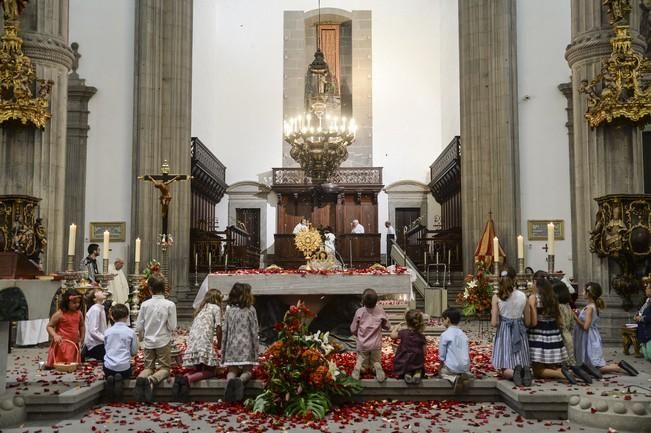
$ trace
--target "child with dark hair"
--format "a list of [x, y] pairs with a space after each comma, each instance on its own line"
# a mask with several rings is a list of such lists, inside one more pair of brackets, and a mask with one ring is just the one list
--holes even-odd
[[[602, 298], [602, 288], [598, 283], [590, 282], [585, 285], [583, 294], [587, 304], [578, 315], [574, 314], [574, 319], [577, 325], [574, 330], [574, 337], [576, 361], [589, 373], [593, 375], [597, 378], [601, 378], [601, 374], [616, 373], [620, 374], [625, 373], [634, 376], [638, 374], [637, 370], [624, 360], [621, 361], [617, 364], [607, 364], [603, 356], [603, 351], [602, 342], [598, 327], [599, 316], [599, 312], [605, 308], [605, 304]], [[600, 372], [595, 372], [595, 367]]]
[[101, 288], [96, 288], [89, 291], [87, 298], [87, 303], [92, 303], [91, 307], [87, 310], [85, 320], [85, 333], [84, 344], [86, 349], [85, 354], [85, 359], [89, 358], [99, 360], [103, 360], [105, 355], [104, 338], [104, 333], [107, 328], [107, 320], [104, 306], [104, 302], [106, 298], [106, 292]]
[[534, 374], [536, 378], [547, 378], [566, 379], [573, 384], [577, 382], [571, 371], [565, 366], [568, 356], [558, 324], [561, 320], [558, 301], [548, 278], [537, 278], [535, 282], [534, 292], [529, 297], [525, 311], [525, 323], [529, 326], [528, 337], [531, 361]]
[[378, 300], [377, 294], [374, 290], [369, 288], [364, 291], [362, 295], [362, 307], [358, 308], [351, 324], [351, 332], [357, 339], [356, 349], [357, 353], [357, 357], [356, 364], [352, 373], [352, 378], [359, 379], [362, 371], [368, 368], [373, 367], [375, 371], [376, 380], [381, 383], [387, 378], [381, 364], [382, 329], [390, 330], [388, 319], [383, 309], [376, 305]]
[[253, 305], [254, 301], [250, 284], [238, 283], [234, 284], [229, 293], [227, 300], [227, 307], [224, 315], [222, 349], [222, 365], [228, 368], [227, 381], [224, 398], [228, 402], [241, 401], [244, 396], [244, 388], [246, 384], [252, 377], [251, 371], [253, 366], [257, 365], [257, 361], [259, 349], [259, 342], [258, 337], [259, 329], [256, 310]]
[[526, 295], [515, 287], [515, 280], [508, 275], [500, 279], [498, 292], [492, 296], [491, 325], [497, 329], [494, 341], [491, 359], [493, 365], [504, 378], [512, 379], [515, 385], [531, 386], [532, 381], [528, 340], [526, 328], [523, 321], [523, 316], [527, 301]]
[[105, 389], [109, 400], [113, 400], [120, 401], [122, 397], [123, 384], [123, 380], [129, 379], [131, 375], [131, 358], [138, 352], [138, 342], [135, 332], [128, 326], [129, 320], [129, 310], [125, 304], [113, 304], [109, 313], [114, 323], [115, 324], [104, 332], [104, 340], [105, 352], [103, 368], [106, 382]]
[[439, 341], [439, 358], [442, 364], [440, 372], [441, 377], [449, 381], [452, 385], [455, 393], [463, 391], [470, 378], [470, 364], [468, 338], [466, 334], [458, 326], [461, 319], [461, 314], [459, 310], [454, 308], [449, 308], [443, 312], [441, 316], [446, 329], [441, 335]]
[[425, 322], [422, 313], [416, 310], [411, 309], [406, 312], [405, 317], [406, 329], [392, 331], [391, 338], [399, 338], [399, 345], [394, 358], [394, 372], [408, 384], [419, 384], [424, 376], [424, 354], [426, 350], [426, 340], [423, 334], [425, 327]]
[[560, 314], [558, 324], [567, 353], [568, 357], [566, 363], [571, 369], [573, 373], [587, 383], [592, 383], [592, 378], [587, 372], [576, 365], [576, 360], [574, 354], [574, 345], [572, 333], [574, 326], [573, 312], [570, 306], [571, 298], [570, 292], [566, 284], [562, 281], [557, 279], [552, 282], [552, 287], [558, 301]]
[[[153, 398], [153, 389], [169, 376], [171, 364], [171, 350], [172, 334], [177, 326], [176, 307], [173, 302], [165, 299], [164, 293], [167, 283], [165, 277], [159, 273], [155, 273], [146, 281], [152, 294], [151, 298], [142, 303], [138, 316], [135, 329], [136, 333], [143, 337], [144, 343], [144, 368], [136, 380], [135, 394], [137, 400], [151, 402]], [[160, 368], [155, 370], [157, 361]]]
[[47, 326], [47, 331], [52, 340], [48, 351], [48, 355], [46, 363], [46, 368], [52, 368], [55, 362], [60, 363], [80, 363], [80, 348], [85, 332], [83, 316], [80, 310], [81, 302], [81, 296], [77, 290], [73, 289], [67, 289], [61, 297], [59, 303], [59, 310], [53, 314]]

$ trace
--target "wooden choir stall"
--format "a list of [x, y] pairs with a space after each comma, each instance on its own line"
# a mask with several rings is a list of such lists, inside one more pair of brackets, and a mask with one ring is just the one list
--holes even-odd
[[[273, 263], [283, 267], [297, 267], [305, 263], [302, 253], [295, 248], [293, 229], [304, 217], [312, 226], [320, 230], [328, 228], [336, 235], [335, 245], [337, 256], [347, 267], [360, 268], [369, 266], [381, 261], [380, 238], [378, 219], [377, 196], [383, 187], [381, 166], [368, 168], [340, 168], [331, 179], [331, 183], [319, 185], [312, 184], [309, 178], [305, 177], [302, 169], [292, 168], [274, 168], [272, 189], [278, 196], [277, 217]], [[365, 229], [365, 234], [351, 234], [352, 222], [356, 218]]]

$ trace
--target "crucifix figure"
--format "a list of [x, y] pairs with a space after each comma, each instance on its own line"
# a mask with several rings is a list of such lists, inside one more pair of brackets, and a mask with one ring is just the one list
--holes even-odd
[[152, 182], [153, 186], [160, 191], [160, 200], [162, 215], [162, 233], [164, 236], [168, 236], [168, 211], [172, 196], [170, 190], [170, 186], [173, 182], [192, 179], [191, 175], [169, 174], [170, 167], [167, 160], [164, 160], [161, 166], [161, 174], [139, 176], [137, 179]]

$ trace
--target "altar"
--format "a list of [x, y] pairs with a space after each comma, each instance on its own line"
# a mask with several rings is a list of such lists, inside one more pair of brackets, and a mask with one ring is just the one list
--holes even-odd
[[[272, 295], [360, 295], [364, 289], [372, 288], [380, 295], [409, 295], [411, 291], [411, 284], [409, 275], [405, 273], [400, 274], [346, 273], [293, 273], [262, 274], [239, 274], [235, 273], [221, 274], [216, 273], [208, 275], [206, 289], [218, 289], [226, 299], [232, 285], [237, 282], [251, 284], [252, 292], [255, 296]], [[198, 294], [197, 298], [203, 298]]]

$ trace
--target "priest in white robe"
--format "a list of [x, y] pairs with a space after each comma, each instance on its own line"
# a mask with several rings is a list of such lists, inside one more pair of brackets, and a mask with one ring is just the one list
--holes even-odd
[[127, 279], [123, 269], [124, 262], [121, 258], [117, 258], [114, 263], [109, 265], [109, 273], [114, 275], [114, 279], [109, 282], [108, 289], [111, 293], [113, 302], [116, 303], [126, 304], [129, 296], [129, 287]]

